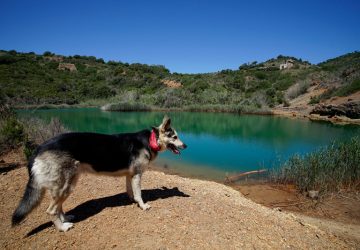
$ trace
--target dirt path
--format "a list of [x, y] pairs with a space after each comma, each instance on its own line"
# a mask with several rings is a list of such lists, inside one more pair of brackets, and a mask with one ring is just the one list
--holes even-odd
[[5, 249], [44, 249], [67, 249], [71, 247], [93, 249], [126, 248], [157, 249], [161, 248], [228, 249], [279, 249], [290, 248], [303, 249], [316, 248], [320, 249], [329, 248], [340, 249], [356, 247], [356, 242], [345, 241], [313, 226], [302, 222], [296, 216], [273, 210], [257, 204], [245, 198], [237, 191], [224, 185], [212, 182], [189, 179], [165, 174], [153, 171], [146, 172], [144, 176], [143, 189], [144, 200], [149, 201], [153, 208], [146, 212], [142, 211], [135, 205], [130, 203], [125, 193], [125, 178], [119, 178], [89, 175], [82, 176], [74, 192], [65, 203], [64, 209], [77, 217], [75, 227], [67, 233], [60, 233], [55, 230], [45, 212], [48, 202], [47, 196], [38, 208], [18, 227], [10, 228], [10, 217], [21, 196], [28, 177], [26, 168], [22, 167], [0, 174], [0, 181], [0, 218], [2, 222], [0, 226], [0, 248]]

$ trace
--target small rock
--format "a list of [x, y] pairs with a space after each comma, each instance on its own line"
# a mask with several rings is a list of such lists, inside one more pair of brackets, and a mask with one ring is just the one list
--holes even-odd
[[277, 211], [281, 212], [283, 210], [279, 207], [275, 207], [274, 210]]
[[318, 199], [319, 195], [319, 191], [312, 190], [308, 192], [308, 196], [312, 199]]

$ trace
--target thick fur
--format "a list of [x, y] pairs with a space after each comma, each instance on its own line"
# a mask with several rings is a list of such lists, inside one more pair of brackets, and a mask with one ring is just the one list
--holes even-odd
[[[130, 198], [134, 200], [144, 210], [150, 209], [150, 205], [143, 202], [141, 195], [141, 178], [142, 174], [149, 162], [153, 160], [157, 156], [157, 152], [152, 149], [149, 144], [149, 139], [151, 134], [151, 130], [144, 130], [136, 133], [132, 133], [109, 135], [94, 133], [69, 133], [63, 134], [51, 139], [38, 147], [34, 155], [28, 164], [29, 176], [29, 180], [23, 197], [13, 215], [12, 220], [13, 225], [19, 224], [40, 202], [45, 190], [49, 191], [52, 198], [53, 199], [47, 211], [51, 216], [56, 228], [61, 231], [67, 231], [74, 225], [69, 221], [70, 217], [65, 215], [62, 209], [62, 205], [73, 189], [81, 172], [87, 172], [117, 176], [126, 176], [126, 182], [127, 192]], [[179, 140], [175, 131], [170, 126], [170, 119], [165, 117], [162, 124], [158, 127], [152, 129], [156, 132], [156, 136], [157, 142], [161, 151], [168, 149], [175, 153], [179, 153], [178, 149], [183, 149], [187, 146]]]

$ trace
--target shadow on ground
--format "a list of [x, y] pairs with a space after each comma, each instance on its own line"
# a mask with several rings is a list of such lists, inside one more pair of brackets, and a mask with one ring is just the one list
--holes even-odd
[[[78, 222], [82, 221], [99, 213], [106, 208], [112, 207], [116, 207], [125, 206], [133, 204], [126, 193], [122, 193], [111, 196], [104, 197], [87, 201], [81, 204], [66, 213], [76, 216], [73, 222]], [[166, 187], [162, 187], [162, 188], [146, 190], [142, 190], [142, 195], [144, 202], [153, 201], [160, 199], [164, 199], [172, 197], [191, 197], [181, 191], [176, 187], [170, 189]], [[40, 232], [47, 228], [51, 227], [54, 224], [51, 222], [47, 222], [30, 231], [26, 237], [28, 237]]]
[[19, 164], [15, 163], [16, 164], [0, 164], [0, 174], [5, 173], [6, 173], [19, 167], [20, 167]]

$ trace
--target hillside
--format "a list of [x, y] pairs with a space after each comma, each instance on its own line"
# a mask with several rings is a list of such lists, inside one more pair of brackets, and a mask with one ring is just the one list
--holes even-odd
[[298, 103], [297, 98], [301, 97], [301, 104], [308, 108], [315, 104], [323, 102], [337, 96], [347, 96], [360, 90], [360, 52], [351, 53], [314, 65], [297, 58], [282, 56], [260, 63], [254, 62], [241, 65], [238, 70], [223, 70], [215, 73], [197, 74], [186, 74], [172, 73], [162, 65], [131, 64], [111, 61], [105, 63], [103, 59], [90, 56], [60, 56], [47, 51], [42, 55], [37, 55], [33, 53], [21, 53], [14, 51], [0, 51], [0, 83], [2, 100], [11, 105], [75, 104], [92, 105], [103, 105], [107, 103], [135, 104], [150, 107], [202, 110], [240, 111], [253, 111], [297, 107]]

